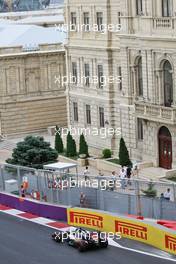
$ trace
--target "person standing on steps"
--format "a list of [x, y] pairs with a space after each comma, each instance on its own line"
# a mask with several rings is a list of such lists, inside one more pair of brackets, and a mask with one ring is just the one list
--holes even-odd
[[89, 176], [87, 175], [90, 175], [89, 169], [87, 165], [84, 171], [84, 177], [85, 181], [89, 180]]

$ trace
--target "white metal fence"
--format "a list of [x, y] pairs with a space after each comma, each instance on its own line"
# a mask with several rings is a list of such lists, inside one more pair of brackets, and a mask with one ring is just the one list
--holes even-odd
[[[146, 217], [150, 218], [171, 219], [176, 220], [176, 185], [174, 182], [173, 184], [161, 182], [152, 182], [153, 185], [157, 192], [157, 196], [153, 198], [148, 197], [144, 195], [143, 190], [147, 190], [150, 181], [143, 181], [138, 179], [128, 180], [127, 179], [123, 181], [116, 177], [92, 176], [86, 178], [82, 175], [71, 174], [67, 173], [61, 174], [55, 171], [38, 170], [30, 168], [6, 164], [2, 164], [0, 167], [0, 190], [21, 196], [24, 191], [25, 196], [32, 199], [38, 199], [46, 202], [74, 206], [80, 206], [80, 195], [82, 191], [85, 195], [85, 202], [84, 206], [86, 207], [125, 214], [140, 214]], [[161, 198], [161, 193], [164, 193], [169, 188], [171, 191], [171, 201]]]

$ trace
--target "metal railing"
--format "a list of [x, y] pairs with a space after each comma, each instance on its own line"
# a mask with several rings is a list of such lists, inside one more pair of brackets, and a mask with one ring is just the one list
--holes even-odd
[[[73, 206], [80, 206], [80, 195], [82, 191], [86, 197], [86, 207], [127, 214], [140, 214], [148, 217], [170, 219], [176, 219], [176, 183], [168, 183], [157, 181], [152, 181], [153, 189], [156, 189], [156, 197], [147, 197], [144, 193], [148, 188], [151, 183], [151, 181], [140, 180], [136, 178], [132, 179], [124, 179], [122, 180], [118, 177], [93, 176], [89, 174], [88, 178], [81, 174], [61, 173], [54, 171], [40, 170], [24, 167], [5, 164], [0, 165], [0, 190], [3, 191], [21, 196], [23, 193], [27, 198], [40, 200], [44, 202]], [[161, 198], [161, 194], [169, 188], [171, 191], [171, 201]]]

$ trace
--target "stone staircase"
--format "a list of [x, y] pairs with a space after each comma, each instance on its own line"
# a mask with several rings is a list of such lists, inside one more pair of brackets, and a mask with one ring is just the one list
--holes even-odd
[[5, 141], [1, 141], [0, 144], [0, 150], [1, 150], [14, 151], [12, 150], [16, 147], [16, 143], [13, 142], [9, 140], [3, 140]]
[[156, 167], [149, 167], [147, 168], [141, 169], [139, 172], [139, 178], [141, 179], [148, 180], [152, 179], [153, 180], [162, 180], [162, 177], [163, 179], [166, 175], [167, 170], [162, 168]]

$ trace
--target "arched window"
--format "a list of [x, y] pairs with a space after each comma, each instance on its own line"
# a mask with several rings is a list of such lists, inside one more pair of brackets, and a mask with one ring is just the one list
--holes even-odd
[[164, 96], [164, 105], [168, 107], [170, 107], [173, 102], [173, 82], [172, 71], [172, 67], [169, 61], [165, 61], [163, 65], [163, 80]]
[[136, 92], [138, 96], [143, 96], [143, 83], [142, 68], [142, 57], [140, 57], [137, 59], [136, 68]]

